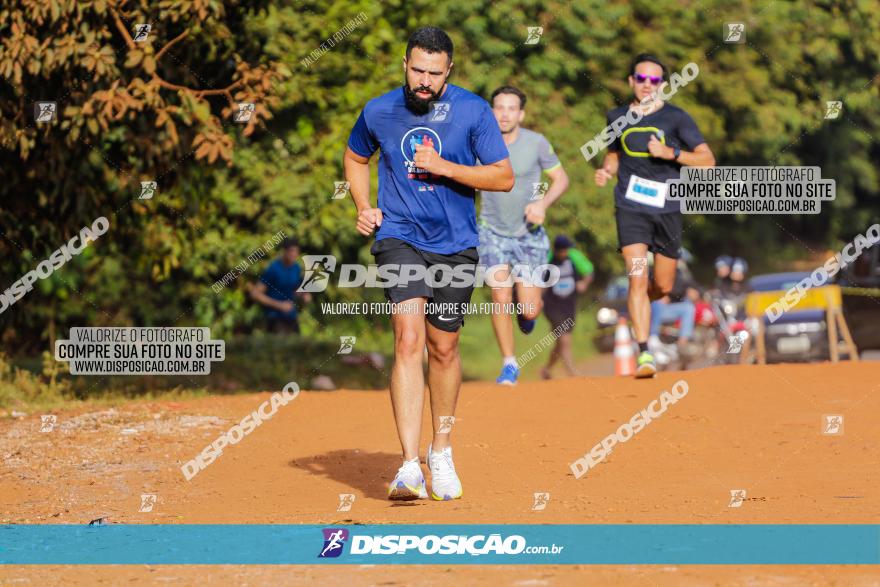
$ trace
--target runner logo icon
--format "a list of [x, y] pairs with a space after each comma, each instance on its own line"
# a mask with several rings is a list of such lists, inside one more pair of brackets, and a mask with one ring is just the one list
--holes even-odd
[[843, 415], [824, 415], [824, 421], [823, 434], [830, 435], [839, 435], [843, 433]]
[[746, 490], [739, 490], [735, 489], [730, 491], [730, 501], [728, 507], [733, 508], [737, 508], [741, 507], [743, 503], [746, 498]]
[[349, 531], [346, 529], [336, 528], [322, 529], [324, 537], [323, 547], [318, 558], [334, 558], [338, 557], [342, 554], [344, 546], [349, 537]]
[[356, 498], [354, 494], [339, 494], [340, 501], [338, 506], [337, 511], [344, 512], [350, 511]]
[[629, 272], [629, 276], [639, 276], [643, 275], [648, 264], [648, 257], [634, 257], [632, 260], [632, 264], [631, 268]]
[[356, 342], [356, 336], [340, 336], [340, 347], [338, 351], [337, 350], [337, 355], [346, 354], [351, 354], [351, 353]]
[[533, 191], [529, 201], [534, 201], [541, 200], [544, 198], [549, 187], [549, 182], [541, 182], [539, 183], [533, 183]]
[[148, 38], [149, 34], [151, 30], [151, 24], [137, 24], [135, 28], [135, 33], [132, 40], [135, 42], [145, 42]]
[[343, 199], [347, 194], [350, 188], [350, 182], [344, 181], [334, 181], [334, 193], [331, 199]]
[[748, 337], [748, 333], [744, 331], [741, 331], [737, 333], [728, 336], [729, 347], [727, 351], [728, 354], [737, 354], [741, 352], [744, 343]]
[[526, 41], [523, 43], [526, 45], [533, 45], [538, 44], [540, 40], [543, 33], [543, 27], [527, 27], [528, 30], [527, 35], [528, 35]]
[[153, 508], [156, 503], [157, 499], [157, 494], [141, 494], [141, 505], [138, 512], [152, 512]]
[[34, 108], [35, 118], [35, 122], [51, 122], [56, 119], [57, 107], [57, 102], [36, 102]]
[[824, 117], [826, 119], [837, 119], [841, 113], [843, 104], [842, 101], [826, 101], [826, 107]]
[[57, 416], [53, 414], [48, 415], [41, 415], [41, 423], [40, 432], [51, 432], [54, 428], [57, 422]]
[[726, 33], [724, 40], [725, 43], [741, 43], [745, 42], [745, 23], [725, 23]]
[[550, 498], [550, 494], [542, 492], [540, 493], [534, 493], [534, 502], [532, 508], [533, 511], [541, 511], [546, 509], [548, 503]]
[[451, 108], [451, 102], [435, 102], [430, 105], [432, 105], [433, 109], [430, 120], [433, 122], [446, 122], [449, 116]]
[[306, 269], [306, 273], [302, 283], [296, 292], [304, 292], [313, 293], [325, 291], [329, 283], [329, 276], [334, 271], [336, 264], [336, 260], [335, 256], [329, 255], [303, 255], [303, 259]]

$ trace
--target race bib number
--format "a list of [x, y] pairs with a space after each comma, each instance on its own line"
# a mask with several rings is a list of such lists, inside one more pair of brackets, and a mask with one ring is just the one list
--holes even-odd
[[666, 183], [653, 181], [641, 178], [633, 174], [630, 178], [625, 197], [627, 199], [642, 204], [658, 208], [664, 208], [668, 186]]
[[552, 288], [553, 293], [560, 298], [565, 298], [571, 295], [575, 289], [575, 280], [571, 277], [562, 277]]

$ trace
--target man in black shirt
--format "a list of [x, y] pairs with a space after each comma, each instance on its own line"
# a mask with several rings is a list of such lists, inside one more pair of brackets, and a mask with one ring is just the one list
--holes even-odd
[[[628, 80], [635, 97], [630, 104], [611, 110], [607, 116], [609, 124], [634, 109], [640, 116], [634, 125], [628, 121], [610, 147], [601, 167], [595, 174], [595, 182], [600, 188], [616, 175], [618, 180], [615, 190], [616, 218], [619, 244], [629, 276], [628, 307], [640, 352], [637, 362], [636, 378], [652, 377], [656, 372], [656, 364], [647, 346], [651, 311], [650, 300], [659, 298], [669, 293], [673, 287], [677, 260], [680, 256], [682, 228], [682, 218], [677, 201], [666, 199], [667, 187], [666, 180], [678, 178], [681, 166], [713, 167], [715, 159], [693, 119], [683, 110], [659, 99], [656, 94], [667, 78], [667, 68], [654, 56], [642, 53], [633, 60]], [[654, 277], [649, 287], [648, 271], [643, 270], [645, 262], [633, 259], [646, 259], [648, 251], [654, 252]]]

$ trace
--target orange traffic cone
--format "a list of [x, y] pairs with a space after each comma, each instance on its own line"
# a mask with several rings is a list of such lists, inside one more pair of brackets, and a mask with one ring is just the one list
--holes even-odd
[[615, 375], [626, 376], [635, 374], [635, 355], [629, 329], [626, 318], [620, 317], [615, 330], [615, 344], [614, 349]]

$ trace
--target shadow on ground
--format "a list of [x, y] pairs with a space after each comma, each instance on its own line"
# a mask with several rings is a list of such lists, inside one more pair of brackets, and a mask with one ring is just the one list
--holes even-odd
[[308, 456], [291, 460], [289, 466], [301, 469], [313, 475], [320, 475], [346, 485], [362, 493], [364, 497], [383, 500], [387, 499], [387, 487], [401, 463], [401, 455], [382, 452], [370, 452], [357, 449], [350, 450], [336, 450], [324, 454]]

